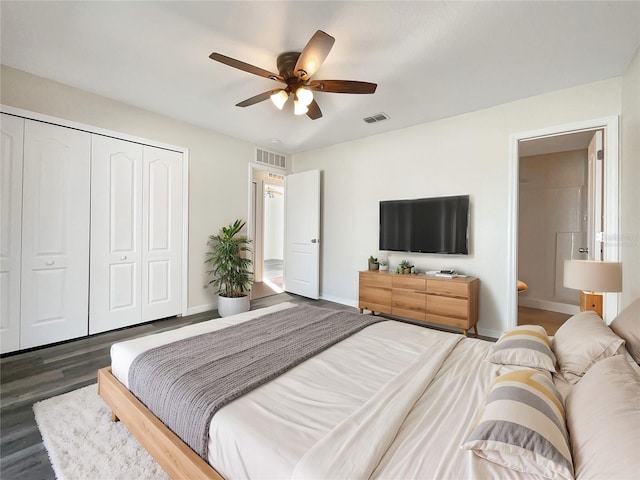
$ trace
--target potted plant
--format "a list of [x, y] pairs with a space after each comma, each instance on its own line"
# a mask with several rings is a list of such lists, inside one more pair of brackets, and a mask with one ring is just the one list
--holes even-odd
[[378, 261], [379, 265], [379, 269], [382, 271], [387, 271], [388, 269], [388, 263], [386, 260], [382, 259]]
[[398, 273], [403, 274], [410, 274], [413, 267], [407, 260], [402, 260], [398, 267]]
[[251, 270], [252, 260], [245, 255], [251, 251], [249, 247], [250, 240], [247, 236], [240, 233], [246, 223], [238, 219], [231, 225], [222, 228], [218, 234], [209, 236], [208, 246], [209, 250], [206, 255], [205, 263], [209, 263], [211, 268], [207, 273], [213, 277], [209, 283], [217, 289], [218, 295], [218, 312], [221, 317], [228, 316], [250, 310], [250, 301], [248, 293], [251, 289], [253, 272]]
[[368, 262], [368, 269], [371, 270], [378, 270], [379, 268], [379, 264], [377, 258], [370, 256]]

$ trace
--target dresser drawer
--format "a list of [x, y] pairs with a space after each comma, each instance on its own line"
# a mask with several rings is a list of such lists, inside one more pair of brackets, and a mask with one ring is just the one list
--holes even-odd
[[426, 308], [427, 314], [440, 315], [440, 316], [453, 317], [461, 319], [468, 319], [468, 301], [464, 299], [434, 295], [427, 295], [426, 304]]
[[364, 286], [373, 287], [385, 287], [390, 289], [392, 286], [392, 277], [387, 274], [361, 272], [359, 272], [359, 281], [360, 287]]
[[392, 284], [393, 288], [407, 289], [421, 291], [426, 291], [426, 278], [417, 277], [408, 275], [399, 275], [392, 277]]
[[381, 313], [391, 313], [391, 301], [392, 295], [390, 287], [371, 287], [361, 284], [359, 294], [359, 308]]
[[427, 289], [430, 294], [436, 295], [455, 296], [453, 297], [468, 298], [468, 283], [458, 282], [446, 280], [427, 279]]
[[409, 318], [417, 320], [425, 320], [425, 311], [426, 293], [413, 290], [403, 289], [394, 289], [392, 295], [392, 314], [397, 316]]

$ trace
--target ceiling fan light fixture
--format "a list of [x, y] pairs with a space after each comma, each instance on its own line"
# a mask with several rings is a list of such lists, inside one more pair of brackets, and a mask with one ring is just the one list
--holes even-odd
[[294, 101], [294, 114], [297, 115], [302, 115], [307, 113], [308, 111], [308, 106], [303, 104], [303, 103], [296, 98]]
[[278, 109], [282, 110], [282, 109], [284, 105], [287, 101], [289, 96], [285, 90], [284, 89], [270, 96], [271, 99], [273, 103]]
[[296, 92], [296, 96], [299, 102], [306, 106], [310, 105], [313, 100], [313, 93], [311, 90], [301, 87], [299, 88], [298, 88]]

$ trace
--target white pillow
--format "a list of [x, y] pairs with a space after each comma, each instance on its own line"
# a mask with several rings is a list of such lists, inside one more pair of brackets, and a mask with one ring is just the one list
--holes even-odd
[[499, 339], [494, 346], [488, 360], [495, 364], [512, 365], [534, 368], [539, 368], [552, 372], [556, 371], [555, 367], [556, 359], [551, 349], [551, 342], [546, 331], [542, 326], [534, 325], [522, 325], [506, 331]]
[[561, 396], [555, 388], [548, 372], [522, 369], [510, 372], [495, 379], [491, 386], [483, 407], [480, 411], [478, 423], [474, 430], [462, 446], [482, 458], [516, 471], [552, 479], [573, 479], [573, 467]]
[[561, 374], [567, 381], [574, 384], [578, 382], [588, 369], [597, 362], [605, 358], [615, 355], [625, 341], [616, 335], [594, 311], [585, 311], [571, 317], [559, 328], [553, 339], [553, 347]]
[[567, 425], [570, 434], [576, 478], [636, 479], [640, 478], [640, 382], [640, 372], [637, 366], [628, 362], [624, 356], [618, 355], [603, 360], [592, 367], [572, 390], [567, 399], [566, 406]]
[[625, 340], [627, 349], [637, 363], [640, 363], [640, 298], [638, 298], [624, 309], [611, 323], [610, 327], [617, 335]]

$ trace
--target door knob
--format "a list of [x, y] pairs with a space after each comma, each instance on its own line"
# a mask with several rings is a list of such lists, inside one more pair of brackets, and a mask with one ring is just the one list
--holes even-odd
[[314, 239], [316, 238], [312, 239], [311, 238], [311, 243], [316, 244], [314, 243], [319, 243], [319, 239]]
[[121, 255], [120, 260], [126, 260], [127, 258], [127, 256], [122, 256]]
[[578, 249], [579, 253], [581, 253], [588, 254], [589, 252], [589, 251], [588, 247], [583, 247]]
[[47, 261], [46, 264], [47, 266], [51, 266], [55, 264], [55, 261], [51, 260], [52, 261]]

